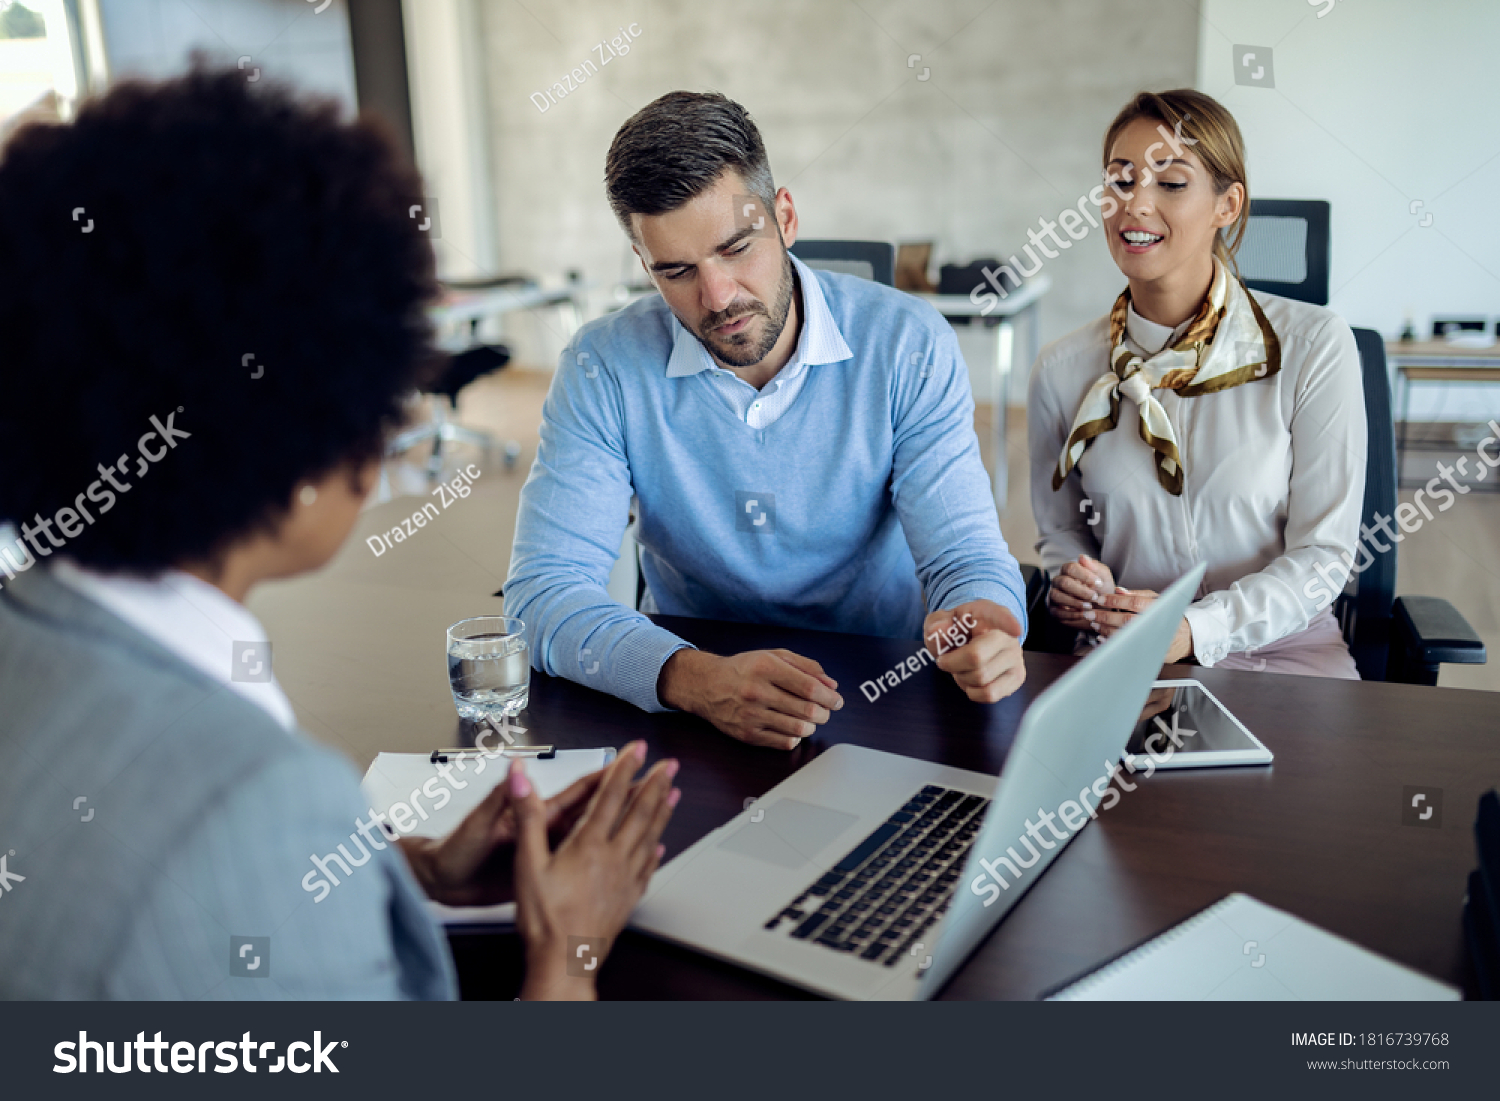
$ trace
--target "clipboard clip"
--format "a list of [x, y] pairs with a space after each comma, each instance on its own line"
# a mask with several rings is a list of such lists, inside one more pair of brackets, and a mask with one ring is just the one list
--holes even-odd
[[501, 748], [491, 749], [457, 748], [445, 749], [434, 749], [430, 756], [431, 763], [446, 763], [450, 761], [463, 760], [494, 759], [498, 757], [512, 758], [553, 759], [557, 756], [555, 745], [512, 745]]

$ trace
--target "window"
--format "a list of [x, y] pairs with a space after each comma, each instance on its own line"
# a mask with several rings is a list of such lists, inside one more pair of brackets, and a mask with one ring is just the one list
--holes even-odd
[[74, 47], [64, 0], [0, 0], [0, 140], [20, 123], [34, 119], [69, 119], [79, 92]]

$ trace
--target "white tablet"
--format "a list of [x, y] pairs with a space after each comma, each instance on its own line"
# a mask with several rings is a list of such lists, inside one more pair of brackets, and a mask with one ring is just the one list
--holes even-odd
[[1126, 764], [1136, 770], [1255, 765], [1271, 764], [1274, 755], [1200, 683], [1194, 680], [1157, 680], [1123, 754]]

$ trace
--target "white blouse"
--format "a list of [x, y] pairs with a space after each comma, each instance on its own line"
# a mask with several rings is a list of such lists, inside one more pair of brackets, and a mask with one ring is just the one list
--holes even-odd
[[[1109, 565], [1119, 586], [1162, 591], [1199, 560], [1209, 565], [1197, 598], [1187, 612], [1197, 662], [1210, 667], [1231, 654], [1254, 650], [1307, 629], [1320, 609], [1319, 563], [1336, 579], [1347, 577], [1358, 540], [1366, 461], [1366, 426], [1360, 361], [1350, 327], [1329, 309], [1252, 291], [1281, 342], [1281, 372], [1216, 393], [1182, 399], [1172, 390], [1155, 390], [1172, 424], [1185, 467], [1184, 493], [1172, 497], [1156, 480], [1153, 451], [1139, 436], [1136, 410], [1123, 396], [1118, 427], [1096, 438], [1060, 489], [1052, 490], [1051, 477], [1085, 391], [1108, 370], [1108, 315], [1043, 348], [1032, 374], [1029, 391], [1029, 437], [1033, 509], [1040, 533], [1037, 549], [1050, 574], [1084, 553]], [[1126, 338], [1140, 355], [1152, 355], [1181, 333], [1141, 318], [1129, 308]]]
[[268, 644], [266, 632], [254, 615], [216, 587], [181, 570], [169, 569], [150, 579], [118, 573], [109, 574], [78, 566], [69, 559], [57, 559], [50, 568], [54, 579], [106, 608], [181, 659], [266, 711], [288, 731], [296, 727], [295, 711], [274, 675], [267, 669], [265, 679], [239, 680], [234, 677], [238, 643]]

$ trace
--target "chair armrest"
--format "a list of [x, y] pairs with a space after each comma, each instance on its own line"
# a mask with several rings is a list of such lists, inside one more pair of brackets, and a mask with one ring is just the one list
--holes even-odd
[[1412, 659], [1426, 666], [1448, 663], [1459, 664], [1483, 664], [1487, 662], [1486, 646], [1461, 613], [1448, 600], [1427, 596], [1403, 596], [1395, 599], [1393, 611], [1398, 643]]
[[1071, 654], [1076, 632], [1059, 624], [1052, 616], [1047, 600], [1050, 589], [1050, 579], [1045, 571], [1036, 565], [1019, 564], [1026, 589], [1026, 607], [1029, 624], [1023, 648], [1030, 651], [1067, 655]]
[[1040, 566], [1024, 563], [1019, 563], [1020, 570], [1025, 590], [1025, 607], [1029, 619], [1038, 606], [1044, 606], [1050, 583], [1046, 573]]

